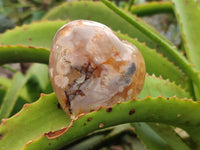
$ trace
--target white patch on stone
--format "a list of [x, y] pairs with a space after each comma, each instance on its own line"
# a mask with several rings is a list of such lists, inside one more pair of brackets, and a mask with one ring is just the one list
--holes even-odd
[[128, 90], [127, 94], [130, 95], [131, 95], [131, 94], [133, 91], [133, 89], [129, 89], [131, 90]]
[[68, 85], [69, 81], [68, 77], [67, 77], [60, 75], [56, 75], [54, 79], [55, 85], [59, 87], [60, 88], [64, 88]]
[[63, 58], [61, 58], [56, 65], [56, 69], [57, 73], [63, 75], [68, 75], [66, 74], [70, 73], [71, 69], [71, 65], [68, 61], [67, 63]]

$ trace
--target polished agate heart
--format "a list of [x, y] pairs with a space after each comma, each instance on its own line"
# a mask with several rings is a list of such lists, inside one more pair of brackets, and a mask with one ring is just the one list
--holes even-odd
[[121, 41], [114, 33], [114, 32], [104, 25], [93, 21], [81, 20], [76, 20], [64, 25], [56, 34], [52, 44], [49, 62], [49, 71], [52, 85], [59, 102], [66, 113], [73, 116], [77, 116], [78, 114], [90, 112], [99, 108], [100, 106], [109, 107], [118, 102], [122, 102], [130, 100], [138, 96], [142, 89], [145, 77], [145, 66], [143, 57], [136, 47], [126, 41]]

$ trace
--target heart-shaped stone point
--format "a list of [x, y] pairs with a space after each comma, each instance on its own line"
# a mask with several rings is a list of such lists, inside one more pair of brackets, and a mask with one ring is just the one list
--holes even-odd
[[52, 44], [49, 62], [49, 71], [52, 85], [60, 104], [67, 114], [73, 116], [77, 116], [78, 114], [90, 112], [95, 110], [102, 106], [109, 107], [116, 103], [130, 100], [138, 96], [143, 87], [145, 76], [145, 64], [142, 55], [136, 47], [126, 41], [120, 40], [111, 29], [104, 25], [93, 21], [83, 20], [78, 20], [67, 23], [56, 33]]

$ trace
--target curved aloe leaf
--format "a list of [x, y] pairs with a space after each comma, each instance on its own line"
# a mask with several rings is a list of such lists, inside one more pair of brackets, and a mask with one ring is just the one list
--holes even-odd
[[28, 79], [29, 78], [33, 78], [37, 80], [37, 82], [39, 85], [42, 91], [46, 91], [44, 90], [46, 89], [49, 82], [48, 67], [48, 65], [44, 64], [38, 64], [36, 63], [32, 65], [28, 71], [26, 75]]
[[177, 136], [173, 130], [173, 129], [166, 125], [161, 124], [145, 123], [134, 123], [131, 125], [133, 125], [136, 131], [137, 135], [145, 144], [149, 150], [162, 150], [160, 149], [175, 150], [179, 149], [182, 150], [190, 150], [190, 148]]
[[176, 64], [188, 75], [196, 86], [198, 90], [199, 92], [200, 90], [200, 80], [199, 73], [193, 68], [192, 67], [188, 61], [170, 44], [161, 38], [151, 30], [143, 25], [144, 24], [138, 23], [138, 21], [134, 18], [133, 18], [129, 15], [124, 12], [115, 6], [110, 2], [107, 0], [100, 0], [117, 14], [123, 18], [125, 20], [130, 23], [135, 27], [146, 35], [150, 37], [156, 41], [159, 45], [162, 45], [166, 51], [171, 57], [175, 63]]
[[46, 63], [48, 64], [49, 51], [47, 49], [43, 48], [38, 48], [31, 46], [24, 46], [19, 45], [15, 46], [0, 46], [0, 65], [7, 63], [20, 62], [33, 62]]
[[0, 149], [19, 150], [23, 147], [25, 143], [39, 136], [43, 133], [53, 130], [57, 130], [68, 125], [70, 121], [70, 120], [66, 115], [63, 110], [58, 107], [57, 106], [58, 102], [54, 94], [49, 95], [45, 96], [43, 95], [40, 99], [40, 100], [30, 105], [28, 104], [24, 105], [23, 109], [17, 114], [9, 119], [3, 119], [1, 124], [0, 127]]
[[[12, 80], [8, 79], [9, 78], [0, 77], [0, 87], [2, 88], [1, 91], [2, 89], [4, 94], [5, 94], [7, 90], [11, 87], [12, 83]], [[30, 99], [26, 90], [24, 86], [20, 91], [19, 96], [20, 98], [25, 100], [27, 102], [31, 101], [30, 100]], [[3, 95], [1, 95], [0, 100], [1, 100], [3, 100], [4, 96], [3, 98]], [[1, 105], [1, 101], [0, 102]]]
[[[47, 91], [45, 91], [50, 81], [49, 82], [48, 71], [48, 66], [44, 64], [33, 64], [27, 72], [25, 76], [26, 80], [26, 83], [22, 89], [20, 90], [19, 97], [23, 99], [27, 102], [33, 102], [33, 100], [37, 100], [40, 95], [41, 91], [45, 92]], [[12, 84], [12, 80], [8, 79], [9, 78], [0, 77], [0, 86], [4, 87], [5, 91], [6, 90], [10, 88]], [[40, 86], [39, 90], [36, 90], [36, 81], [39, 86]], [[33, 81], [35, 85], [31, 84]], [[31, 81], [31, 82], [30, 84], [29, 81], [30, 79]]]
[[[87, 132], [91, 132], [97, 129], [96, 123], [102, 127], [104, 124], [100, 124], [94, 120], [105, 121], [106, 124], [110, 122], [114, 123], [119, 124], [131, 121], [154, 121], [158, 122], [162, 121], [166, 123], [169, 121], [169, 123], [184, 124], [185, 119], [190, 122], [188, 126], [195, 124], [195, 120], [198, 120], [198, 116], [191, 117], [193, 113], [198, 110], [199, 104], [190, 101], [182, 100], [178, 100], [178, 98], [173, 98], [170, 100], [166, 100], [161, 97], [159, 98], [148, 98], [145, 100], [138, 100], [120, 104], [113, 106], [114, 114], [110, 113], [104, 113], [105, 109], [100, 109], [102, 110], [84, 116], [87, 120], [90, 115], [92, 115], [92, 118], [97, 118], [92, 121], [94, 123], [91, 127], [92, 131], [87, 130], [91, 128], [86, 126], [90, 125], [90, 123], [84, 119], [79, 124], [84, 127], [89, 128], [86, 130], [80, 130], [75, 128], [74, 130], [81, 133], [85, 135]], [[71, 120], [67, 117], [63, 111], [57, 107], [58, 102], [54, 94], [43, 96], [40, 99], [40, 100], [30, 105], [26, 105], [18, 114], [6, 120], [3, 120], [0, 129], [1, 140], [0, 141], [0, 149], [5, 148], [11, 150], [21, 149], [25, 143], [34, 139], [46, 132], [58, 130], [69, 125]], [[47, 144], [50, 142], [52, 147], [59, 147], [65, 143], [69, 143], [72, 140], [76, 139], [80, 137], [79, 133], [73, 134], [69, 133], [69, 137], [62, 139], [62, 143], [58, 143], [54, 140], [48, 140], [47, 143], [39, 144], [36, 149], [43, 149], [45, 146], [48, 150], [49, 145]], [[181, 87], [174, 85], [166, 84], [162, 85], [165, 80], [162, 82], [160, 82], [159, 87], [161, 88], [167, 85], [169, 89], [174, 86], [178, 89]], [[125, 116], [120, 119], [115, 120], [116, 114], [115, 113], [122, 112], [116, 109], [123, 109], [121, 116], [125, 115]], [[135, 118], [133, 113], [133, 109], [141, 113]], [[155, 90], [148, 86], [145, 90], [150, 91]], [[159, 86], [152, 81], [149, 84], [153, 86]], [[185, 92], [181, 93], [177, 96], [184, 96]], [[186, 115], [187, 111], [190, 111], [193, 106], [193, 109], [190, 113]], [[180, 105], [180, 108], [176, 109], [177, 105]], [[139, 120], [125, 120], [128, 119], [138, 119]], [[15, 145], [11, 144], [15, 140]], [[145, 84], [150, 81], [146, 80]], [[189, 116], [186, 118], [181, 116]], [[161, 120], [165, 117], [166, 120]], [[107, 118], [104, 116], [108, 114]], [[43, 134], [42, 139], [45, 138]], [[41, 140], [39, 140], [39, 142], [44, 142]], [[148, 78], [154, 78], [152, 77], [145, 77]], [[155, 113], [154, 117], [151, 116]], [[183, 107], [189, 107], [186, 109]], [[126, 116], [130, 113], [131, 115]], [[44, 147], [39, 148], [43, 145]], [[160, 117], [156, 115], [161, 115]], [[59, 145], [54, 145], [57, 143]], [[160, 95], [158, 92], [158, 96]], [[163, 111], [163, 113], [159, 112]], [[168, 106], [170, 107], [163, 107]], [[112, 119], [110, 118], [115, 117]], [[69, 138], [72, 137], [72, 139]]]
[[[31, 44], [35, 44], [32, 46], [44, 46], [43, 42], [47, 42], [45, 44], [46, 48], [49, 48], [54, 35], [59, 28], [67, 22], [64, 21], [51, 21], [47, 22], [39, 22], [28, 25], [25, 25], [21, 27], [18, 27], [5, 33], [0, 39], [0, 41], [11, 41], [6, 44], [13, 44], [18, 43], [26, 45]], [[175, 81], [177, 84], [181, 84], [183, 87], [187, 87], [187, 79], [183, 73], [177, 68], [172, 64], [160, 55], [159, 55], [154, 51], [143, 44], [140, 43], [136, 40], [130, 38], [121, 34], [117, 33], [117, 34], [120, 38], [125, 39], [136, 45], [143, 55], [145, 60], [147, 72], [150, 74], [154, 73], [157, 77], [158, 76], [162, 75], [163, 78], [168, 79], [168, 77], [171, 81]], [[6, 48], [2, 51], [3, 53], [2, 55], [0, 46], [0, 63], [12, 62], [17, 61], [21, 61], [26, 62], [31, 60], [36, 62], [37, 61], [48, 63], [49, 52], [47, 50], [43, 49], [38, 50], [32, 49], [31, 48], [27, 50], [27, 52], [34, 53], [32, 54], [26, 55], [29, 57], [23, 57], [26, 53], [26, 47], [23, 51], [23, 47], [20, 47], [15, 49], [15, 46], [7, 48]], [[36, 32], [37, 29], [37, 33], [42, 33], [43, 33], [42, 37], [38, 34], [39, 35], [34, 35], [35, 37], [35, 42], [33, 43], [27, 43], [26, 39], [34, 32]], [[19, 40], [14, 37], [19, 36], [20, 36], [22, 40]], [[26, 32], [20, 32], [25, 28], [26, 28]], [[18, 57], [15, 57], [15, 53], [19, 53]], [[5, 60], [5, 57], [9, 57], [7, 56], [11, 57], [10, 59], [6, 58]], [[6, 54], [10, 51], [9, 55]], [[93, 7], [93, 2], [92, 5]], [[48, 34], [51, 33], [53, 34]]]
[[173, 3], [173, 7], [175, 11], [176, 17], [179, 23], [181, 29], [182, 37], [184, 42], [184, 46], [186, 50], [186, 53], [188, 58], [195, 66], [199, 71], [200, 69], [200, 63], [199, 59], [200, 55], [200, 44], [199, 40], [200, 36], [200, 32], [199, 28], [200, 24], [200, 8], [196, 0], [192, 0], [182, 1], [171, 0]]
[[66, 21], [61, 22], [59, 21], [55, 24], [51, 22], [45, 21], [38, 23], [36, 22], [29, 25], [24, 25], [20, 27], [17, 27], [11, 30], [9, 30], [0, 36], [0, 44], [3, 45], [17, 45], [19, 44], [27, 46], [42, 47], [50, 49], [51, 45], [51, 43], [55, 34], [60, 27], [66, 23]]
[[8, 118], [11, 113], [14, 107], [17, 100], [18, 96], [20, 92], [20, 91], [24, 85], [25, 84], [25, 80], [24, 76], [20, 73], [16, 73], [12, 82], [12, 86], [8, 89], [6, 94], [1, 105], [0, 110], [0, 121], [3, 118]]
[[173, 13], [173, 10], [170, 2], [164, 2], [160, 1], [158, 2], [154, 1], [152, 2], [148, 2], [144, 4], [134, 5], [131, 6], [130, 11], [132, 13], [137, 15], [138, 16], [153, 15], [153, 14], [162, 13]]
[[150, 76], [149, 76], [145, 78], [145, 83], [142, 91], [139, 96], [139, 98], [144, 98], [148, 96], [155, 97], [159, 96], [168, 97], [177, 96], [179, 98], [191, 98], [191, 96], [183, 89], [175, 84], [176, 83], [169, 82], [169, 80], [164, 80], [161, 78], [157, 78]]
[[198, 113], [198, 109], [200, 109], [200, 104], [198, 103], [187, 100], [181, 100], [177, 98], [171, 98], [168, 100], [162, 97], [156, 98], [151, 98], [149, 97], [143, 100], [134, 100], [124, 103], [114, 105], [111, 112], [106, 111], [106, 108], [102, 108], [97, 111], [84, 115], [80, 115], [76, 120], [73, 120], [69, 126], [58, 131], [46, 133], [34, 140], [28, 143], [24, 148], [24, 150], [34, 150], [39, 148], [45, 150], [53, 150], [64, 145], [68, 144], [74, 140], [88, 134], [89, 133], [96, 130], [112, 126], [119, 124], [130, 122], [143, 122], [141, 121], [150, 122], [157, 122], [170, 124], [176, 126], [185, 127], [183, 126], [188, 126], [192, 128], [196, 127], [200, 121], [198, 116], [195, 117], [195, 114]]
[[34, 101], [39, 98], [41, 90], [44, 91], [49, 82], [48, 73], [48, 69], [47, 65], [41, 64], [33, 64], [30, 68], [25, 76], [24, 76], [20, 73], [16, 73], [13, 80], [10, 80], [6, 78], [0, 77], [0, 85], [4, 87], [5, 87], [6, 96], [5, 96], [2, 104], [0, 110], [0, 119], [9, 117], [14, 111], [15, 113], [19, 111], [25, 102], [29, 103]]
[[10, 87], [11, 84], [11, 80], [7, 78], [3, 77], [0, 77], [0, 85], [7, 88]]

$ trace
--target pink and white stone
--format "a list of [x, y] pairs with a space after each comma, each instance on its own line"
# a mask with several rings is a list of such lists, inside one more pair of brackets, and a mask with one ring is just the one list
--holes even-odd
[[127, 101], [138, 96], [142, 89], [145, 77], [145, 66], [143, 57], [136, 47], [126, 41], [121, 41], [114, 33], [114, 32], [104, 25], [93, 21], [81, 20], [76, 20], [64, 25], [56, 34], [52, 44], [49, 62], [49, 69], [52, 85], [60, 104], [67, 114], [75, 116], [81, 113], [86, 113], [97, 109], [101, 106], [109, 107], [118, 102]]

